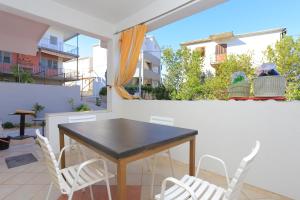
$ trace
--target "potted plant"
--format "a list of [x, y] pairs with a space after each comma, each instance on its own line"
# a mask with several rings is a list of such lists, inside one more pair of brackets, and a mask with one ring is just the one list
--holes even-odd
[[2, 121], [0, 121], [0, 150], [4, 150], [9, 148], [10, 141], [10, 137], [8, 136], [7, 135], [4, 131], [2, 125]]
[[102, 87], [99, 93], [99, 95], [101, 98], [101, 102], [106, 103], [107, 101], [107, 87]]
[[33, 110], [35, 112], [35, 116], [38, 116], [39, 113], [43, 111], [45, 107], [39, 104], [40, 103], [35, 103], [32, 108], [32, 112]]

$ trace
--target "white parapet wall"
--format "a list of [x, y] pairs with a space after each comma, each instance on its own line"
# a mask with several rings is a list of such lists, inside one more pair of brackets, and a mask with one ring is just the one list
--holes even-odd
[[118, 118], [119, 116], [120, 115], [111, 112], [105, 111], [91, 111], [87, 112], [77, 112], [57, 113], [47, 113], [46, 116], [46, 123], [45, 134], [49, 141], [55, 153], [59, 153], [60, 149], [59, 148], [59, 133], [58, 124], [69, 123], [69, 119], [70, 117], [81, 116], [85, 115], [88, 116], [94, 115], [96, 116], [96, 120], [102, 120], [107, 119]]
[[[300, 159], [299, 155], [300, 149], [300, 101], [290, 102], [260, 101], [246, 101], [242, 102], [230, 101], [159, 101], [135, 100], [133, 101], [121, 100], [116, 110], [124, 117], [138, 120], [149, 121], [151, 115], [171, 117], [175, 119], [175, 126], [197, 129], [199, 133], [197, 137], [197, 151], [196, 155], [198, 160], [200, 156], [206, 153], [221, 157], [228, 165], [230, 177], [233, 175], [242, 157], [249, 153], [256, 140], [261, 141], [261, 148], [259, 155], [248, 176], [247, 181], [248, 183], [294, 199], [300, 199]], [[188, 162], [188, 145], [183, 145], [172, 150], [173, 158], [183, 162]], [[223, 172], [216, 163], [208, 163], [202, 167], [223, 175]]]
[[[66, 87], [62, 86], [54, 85], [28, 84], [18, 83], [4, 82], [0, 82], [0, 119], [4, 122], [9, 121], [15, 123], [19, 122], [19, 116], [11, 115], [9, 114], [14, 112], [18, 109], [31, 110], [34, 104], [37, 103], [45, 107], [38, 117], [43, 117], [44, 113], [48, 113], [67, 112], [72, 111], [71, 105], [67, 101], [72, 98], [74, 100], [74, 104], [77, 105], [80, 101], [80, 90], [79, 86]], [[32, 122], [32, 117], [26, 117], [27, 122]]]

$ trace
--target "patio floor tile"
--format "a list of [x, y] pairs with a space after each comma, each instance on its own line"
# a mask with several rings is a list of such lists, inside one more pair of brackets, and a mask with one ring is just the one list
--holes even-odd
[[[0, 151], [0, 200], [39, 200], [45, 198], [49, 187], [50, 180], [46, 166], [39, 146], [35, 144], [34, 140], [30, 139], [12, 145], [9, 150]], [[146, 200], [150, 199], [150, 195], [151, 173], [145, 165], [144, 161], [136, 161], [128, 165], [127, 176], [127, 185], [141, 185], [141, 199]], [[265, 199], [272, 200], [290, 200], [288, 198], [266, 191], [256, 187], [245, 184], [240, 200], [261, 200]], [[10, 169], [8, 169], [4, 161], [5, 157], [23, 154], [28, 152], [34, 154], [39, 161], [35, 163], [30, 164]], [[166, 177], [170, 176], [170, 169], [168, 160], [163, 157], [158, 157], [157, 175], [155, 181], [154, 193], [156, 194], [160, 192], [160, 187], [162, 180]], [[200, 173], [201, 178], [221, 186], [226, 186], [225, 177], [213, 173], [209, 171], [202, 170]], [[175, 174], [177, 178], [181, 178], [184, 174], [188, 173], [188, 165], [175, 161]], [[54, 188], [51, 193], [50, 200], [57, 200], [60, 196], [58, 189]], [[77, 156], [68, 157], [71, 153], [67, 153], [66, 156], [67, 163], [71, 164], [78, 160]], [[111, 172], [116, 173], [116, 165], [108, 161], [108, 167]], [[89, 151], [87, 158], [91, 158], [98, 155]], [[116, 178], [110, 180], [111, 185], [116, 185]], [[96, 185], [102, 185], [105, 183], [101, 182]], [[73, 155], [77, 155], [73, 151]]]

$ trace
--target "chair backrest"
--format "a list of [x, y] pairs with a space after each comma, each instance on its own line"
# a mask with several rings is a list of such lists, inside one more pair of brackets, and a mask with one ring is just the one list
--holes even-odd
[[165, 117], [155, 116], [151, 116], [150, 119], [150, 123], [154, 123], [163, 125], [174, 126], [174, 120], [173, 118]]
[[83, 122], [96, 121], [96, 115], [78, 115], [74, 116], [70, 116], [68, 120], [69, 122], [70, 123]]
[[256, 144], [251, 153], [247, 156], [242, 159], [238, 168], [235, 173], [234, 177], [232, 179], [224, 196], [223, 200], [238, 200], [243, 186], [244, 181], [249, 170], [249, 169], [253, 163], [254, 160], [257, 155], [260, 148], [260, 142], [256, 140]]
[[58, 163], [53, 152], [52, 147], [51, 147], [47, 138], [42, 136], [40, 133], [41, 132], [37, 129], [36, 131], [37, 139], [41, 147], [45, 160], [45, 162], [48, 168], [51, 179], [54, 185], [64, 193], [66, 192], [64, 191], [62, 191], [63, 185], [64, 184], [63, 177], [61, 173], [59, 168]]

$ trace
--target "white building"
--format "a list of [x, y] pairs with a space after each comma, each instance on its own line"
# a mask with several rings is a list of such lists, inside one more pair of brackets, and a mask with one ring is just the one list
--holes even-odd
[[[141, 75], [141, 83], [144, 85], [150, 85], [154, 87], [158, 86], [160, 84], [161, 80], [161, 49], [154, 36], [146, 36], [144, 40], [143, 46], [142, 49], [136, 71], [131, 82], [131, 84], [138, 85], [139, 83], [139, 78]], [[141, 67], [143, 69], [140, 74], [140, 72]]]
[[[107, 55], [107, 49], [104, 43], [100, 43], [93, 46], [92, 55], [91, 57], [84, 57], [78, 59], [78, 73], [81, 80], [65, 83], [70, 86], [75, 84], [80, 86], [81, 88], [82, 95], [87, 96], [97, 96], [101, 88], [106, 86]], [[141, 78], [142, 84], [150, 85], [154, 87], [158, 86], [161, 81], [161, 65], [160, 61], [161, 57], [161, 50], [154, 36], [146, 36], [143, 45], [136, 71], [132, 80], [130, 84], [138, 85], [139, 81], [139, 71], [142, 66], [143, 70], [141, 72]], [[63, 64], [65, 71], [71, 71], [77, 70], [77, 58], [72, 60], [68, 61]]]
[[50, 27], [45, 33], [39, 42], [38, 47], [39, 45], [39, 51], [41, 52], [40, 63], [42, 70], [55, 69], [59, 75], [65, 73], [73, 73], [72, 76], [76, 76], [76, 70], [69, 71], [63, 70], [63, 62], [65, 62], [75, 58], [78, 56], [78, 47], [65, 43], [67, 41], [72, 38], [77, 36], [77, 33], [60, 28], [56, 27]]
[[[78, 59], [78, 72], [80, 80], [66, 83], [69, 86], [74, 85], [78, 85], [81, 87], [81, 91], [82, 95], [87, 96], [97, 96], [101, 88], [106, 86], [106, 80], [107, 58], [107, 49], [101, 46], [100, 42], [92, 47], [92, 57], [83, 57]], [[77, 70], [77, 59], [74, 59], [63, 63], [64, 70]]]
[[193, 50], [197, 50], [201, 51], [204, 56], [204, 70], [214, 72], [214, 68], [226, 59], [227, 55], [238, 54], [248, 54], [252, 55], [253, 60], [253, 67], [260, 65], [264, 60], [264, 53], [269, 45], [274, 46], [276, 42], [282, 38], [286, 33], [286, 28], [280, 28], [276, 29], [272, 29], [236, 35], [232, 32], [223, 33], [219, 34], [211, 35], [207, 38], [191, 41], [185, 42], [180, 45], [185, 46]]

